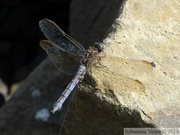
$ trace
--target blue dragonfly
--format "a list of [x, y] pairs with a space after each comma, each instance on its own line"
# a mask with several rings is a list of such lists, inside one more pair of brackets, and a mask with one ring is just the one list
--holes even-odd
[[40, 46], [45, 50], [49, 57], [57, 68], [58, 69], [66, 74], [71, 75], [72, 75], [76, 74], [64, 91], [55, 104], [51, 112], [54, 113], [61, 108], [63, 104], [68, 97], [72, 92], [74, 88], [75, 88], [79, 81], [83, 79], [84, 75], [86, 72], [87, 68], [97, 63], [98, 55], [99, 53], [103, 51], [104, 47], [103, 43], [95, 42], [94, 45], [89, 47], [89, 49], [85, 50], [81, 44], [74, 39], [68, 35], [57, 25], [52, 21], [48, 19], [42, 19], [39, 23], [40, 28], [44, 35], [48, 40], [41, 40], [40, 42]]

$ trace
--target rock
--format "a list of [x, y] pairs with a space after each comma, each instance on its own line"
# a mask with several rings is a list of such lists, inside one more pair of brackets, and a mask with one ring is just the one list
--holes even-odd
[[123, 2], [119, 0], [111, 2], [107, 0], [99, 1], [94, 0], [88, 1], [88, 5], [86, 1], [79, 0], [75, 0], [71, 2], [70, 17], [70, 28], [69, 28], [71, 36], [84, 45], [86, 49], [87, 48], [95, 42], [98, 41], [102, 41], [109, 33], [109, 32], [114, 29], [111, 27], [114, 22], [115, 18], [119, 15], [120, 6], [122, 3]]
[[102, 135], [111, 134], [115, 135], [123, 134], [123, 127], [175, 127], [180, 125], [179, 104], [179, 50], [178, 46], [179, 42], [179, 4], [174, 1], [138, 1], [129, 0], [125, 2], [120, 14], [121, 1], [97, 1], [93, 0], [87, 4], [87, 1], [73, 0], [71, 7], [70, 32], [73, 37], [86, 45], [91, 45], [92, 42], [104, 40], [104, 42], [107, 46], [102, 54], [100, 54], [100, 60], [98, 65], [91, 68], [91, 71], [87, 73], [83, 81], [75, 91], [71, 100], [65, 119], [62, 112], [49, 116], [48, 110], [50, 111], [54, 102], [60, 94], [59, 90], [63, 91], [63, 87], [65, 83], [62, 75], [52, 64], [48, 58], [44, 62], [37, 67], [22, 84], [15, 94], [0, 110], [0, 132], [2, 135], [9, 134], [58, 134], [59, 129], [63, 119], [64, 121], [60, 131], [61, 135], [70, 134], [85, 134]]
[[58, 112], [54, 115], [50, 114], [53, 104], [62, 92], [64, 88], [63, 88], [65, 83], [64, 78], [61, 72], [57, 70], [53, 64], [49, 59], [45, 59], [28, 77], [21, 85], [14, 94], [8, 102], [1, 108], [0, 113], [0, 132], [2, 135], [13, 134], [22, 134], [27, 135], [38, 134], [42, 133], [43, 134], [47, 134], [51, 133], [54, 134], [58, 134], [60, 126], [63, 120], [66, 111], [66, 107], [62, 108], [65, 110]]
[[[111, 6], [119, 15], [112, 26], [114, 30], [110, 32], [103, 42], [107, 45], [104, 51], [100, 56], [101, 58], [98, 65], [91, 68], [91, 72], [88, 73], [83, 81], [75, 92], [72, 99], [62, 127], [60, 133], [64, 135], [69, 134], [77, 135], [81, 134], [106, 135], [112, 134], [115, 135], [123, 134], [123, 128], [128, 127], [154, 127], [161, 128], [178, 127], [180, 124], [180, 108], [179, 104], [180, 98], [180, 87], [179, 83], [180, 77], [180, 70], [179, 57], [180, 51], [179, 47], [180, 41], [179, 39], [180, 35], [179, 15], [180, 9], [179, 10], [180, 3], [173, 1], [156, 0], [151, 2], [146, 0], [140, 1], [129, 0], [124, 3], [121, 14], [119, 13], [120, 5], [116, 5], [116, 8]], [[89, 43], [99, 40], [98, 34], [103, 28], [107, 31], [110, 26], [105, 23], [100, 21], [103, 18], [114, 16], [113, 12], [107, 12], [112, 2], [100, 5], [93, 0], [87, 7], [93, 7], [93, 9], [82, 6], [87, 3], [83, 1], [74, 0], [72, 6], [71, 11], [77, 11], [72, 13], [71, 20], [77, 20], [72, 23], [71, 30], [75, 38], [79, 39], [85, 35], [87, 36], [80, 41]], [[92, 22], [83, 29], [75, 26], [78, 26], [80, 22], [87, 23], [86, 21]], [[84, 11], [90, 15], [85, 17], [77, 13], [84, 13], [83, 11]], [[113, 21], [109, 17], [108, 22]], [[94, 33], [95, 37], [91, 38]], [[76, 6], [77, 2], [80, 6]], [[88, 30], [92, 32], [87, 33]], [[87, 29], [91, 26], [91, 29]]]

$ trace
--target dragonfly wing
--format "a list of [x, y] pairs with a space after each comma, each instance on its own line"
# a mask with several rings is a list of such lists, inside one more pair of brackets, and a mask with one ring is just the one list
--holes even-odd
[[81, 44], [74, 39], [68, 35], [57, 25], [52, 21], [48, 19], [42, 19], [39, 23], [39, 25], [41, 29], [41, 30], [47, 39], [56, 44], [68, 52], [72, 53], [72, 54], [77, 56], [78, 57], [82, 57], [84, 55], [85, 51], [85, 50]]
[[56, 67], [61, 71], [64, 73], [71, 75], [76, 73], [78, 68], [79, 68], [80, 63], [80, 59], [72, 54], [70, 53], [69, 53], [60, 47], [50, 41], [46, 40], [43, 40], [40, 42], [40, 46], [45, 50], [49, 57], [53, 62]]

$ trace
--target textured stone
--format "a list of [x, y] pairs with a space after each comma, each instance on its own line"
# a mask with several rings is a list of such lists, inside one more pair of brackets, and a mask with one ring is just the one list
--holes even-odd
[[[127, 60], [131, 59], [135, 59], [139, 61], [144, 60], [155, 63], [155, 67], [151, 71], [145, 66], [140, 67], [139, 71], [143, 73], [135, 75], [138, 71], [131, 72], [131, 70], [115, 71], [121, 74], [127, 73], [125, 76], [135, 79], [134, 80], [138, 79], [145, 87], [145, 97], [136, 95], [131, 95], [129, 104], [126, 99], [124, 105], [127, 106], [133, 104], [138, 107], [136, 109], [140, 108], [141, 117], [149, 123], [153, 123], [155, 125], [159, 127], [175, 127], [180, 125], [180, 108], [179, 104], [180, 98], [180, 86], [180, 76], [179, 72], [180, 68], [179, 57], [180, 52], [179, 45], [180, 29], [179, 19], [180, 15], [178, 14], [179, 10], [180, 3], [173, 1], [156, 1], [156, 0], [149, 2], [145, 0], [141, 1], [135, 0], [137, 1], [127, 1], [125, 5], [123, 10], [123, 14], [116, 20], [115, 28], [117, 29], [115, 33], [111, 33], [105, 42], [110, 45], [105, 51], [106, 54], [111, 54], [107, 57], [119, 57]], [[110, 70], [114, 67], [109, 67]], [[133, 100], [132, 98], [137, 98]], [[114, 64], [115, 67], [117, 64]]]
[[[101, 55], [100, 64], [92, 68], [88, 75], [85, 78], [76, 91], [74, 95], [60, 133], [64, 134], [91, 134], [95, 135], [106, 134], [123, 134], [123, 127], [179, 127], [180, 123], [180, 108], [179, 104], [180, 98], [180, 71], [180, 51], [179, 47], [180, 27], [179, 21], [180, 3], [177, 1], [171, 1], [155, 0], [151, 1], [145, 0], [127, 0], [122, 8], [122, 12], [114, 22], [113, 27], [114, 30], [110, 32], [108, 36], [104, 41], [107, 46]], [[78, 33], [77, 27], [74, 30], [72, 26], [73, 33]], [[86, 21], [81, 18], [79, 18], [79, 22]], [[78, 19], [79, 15], [71, 17]], [[80, 30], [80, 32], [78, 36], [82, 35]], [[108, 12], [106, 16], [110, 16]]]
[[[64, 81], [63, 76], [60, 71], [57, 70], [53, 64], [49, 59], [45, 59], [29, 76], [21, 85], [17, 90], [15, 93], [7, 103], [1, 108], [0, 113], [0, 131], [1, 135], [7, 135], [11, 134], [15, 135], [22, 134], [22, 135], [47, 134], [51, 133], [54, 134], [58, 134], [59, 129], [62, 122], [65, 111], [58, 112], [54, 115], [50, 115], [46, 113], [48, 110], [49, 114], [52, 108], [53, 104], [58, 97], [61, 92], [63, 91], [63, 87]], [[41, 118], [37, 118], [37, 113], [41, 113]], [[41, 110], [46, 110], [46, 112], [45, 113]]]

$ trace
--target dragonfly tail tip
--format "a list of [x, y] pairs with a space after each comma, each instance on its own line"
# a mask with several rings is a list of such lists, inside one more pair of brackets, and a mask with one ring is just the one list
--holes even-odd
[[51, 109], [51, 113], [53, 113], [53, 114], [57, 111], [53, 109], [52, 111]]

